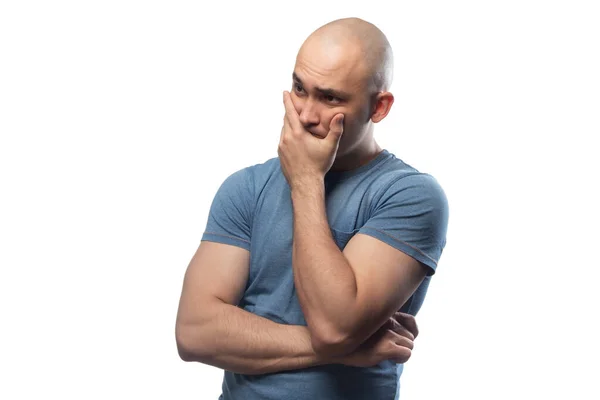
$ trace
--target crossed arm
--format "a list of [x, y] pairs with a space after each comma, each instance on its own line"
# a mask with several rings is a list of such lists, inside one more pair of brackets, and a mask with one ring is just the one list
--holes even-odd
[[312, 345], [320, 354], [335, 355], [347, 354], [353, 351], [383, 325], [411, 296], [425, 277], [428, 268], [413, 258], [385, 243], [368, 235], [358, 234], [353, 237], [342, 252], [333, 240], [326, 216], [324, 187], [321, 179], [292, 190], [294, 214], [293, 269], [298, 298], [309, 328]]
[[333, 362], [331, 358], [317, 354], [312, 347], [309, 330], [304, 326], [278, 324], [270, 320], [246, 311], [236, 306], [244, 291], [248, 276], [250, 251], [235, 246], [212, 242], [202, 241], [190, 263], [186, 272], [176, 322], [176, 338], [179, 355], [184, 361], [196, 361], [241, 374], [261, 374], [308, 367]]
[[[356, 235], [342, 253], [333, 241], [326, 221], [322, 215], [304, 215], [310, 207], [319, 210], [319, 197], [294, 198], [295, 219], [293, 261], [298, 295], [309, 326], [279, 324], [236, 307], [242, 296], [248, 279], [250, 252], [240, 247], [207, 241], [201, 243], [186, 272], [176, 322], [176, 335], [178, 351], [183, 360], [200, 362], [234, 372], [245, 374], [262, 374], [334, 363], [343, 363], [358, 366], [366, 360], [400, 357], [411, 333], [390, 336], [390, 343], [398, 344], [371, 348], [361, 354], [355, 349], [386, 323], [419, 283], [403, 283], [408, 268], [401, 262], [411, 263], [411, 258], [384, 243], [365, 235]], [[416, 327], [410, 331], [416, 336]]]

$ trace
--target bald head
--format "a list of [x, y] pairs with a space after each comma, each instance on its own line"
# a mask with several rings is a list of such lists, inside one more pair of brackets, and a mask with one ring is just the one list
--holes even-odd
[[366, 78], [372, 91], [387, 91], [391, 85], [393, 77], [393, 55], [391, 47], [386, 37], [381, 30], [371, 23], [358, 18], [345, 18], [330, 22], [320, 27], [309, 36], [303, 44], [299, 53], [305, 56], [309, 53], [315, 53], [326, 54], [332, 63], [346, 63], [359, 70], [358, 72]]

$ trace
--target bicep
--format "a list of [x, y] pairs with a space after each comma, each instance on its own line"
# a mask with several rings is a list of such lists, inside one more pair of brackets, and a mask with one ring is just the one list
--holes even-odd
[[357, 287], [356, 302], [356, 317], [350, 335], [358, 341], [367, 338], [389, 319], [411, 297], [423, 280], [427, 273], [427, 267], [415, 259], [401, 251], [373, 237], [359, 233], [353, 237], [345, 248], [343, 253], [354, 273]]
[[202, 241], [189, 264], [185, 274], [177, 318], [177, 324], [195, 323], [206, 311], [216, 301], [234, 305], [238, 304], [244, 292], [248, 280], [250, 256], [250, 251], [237, 246], [207, 241]]

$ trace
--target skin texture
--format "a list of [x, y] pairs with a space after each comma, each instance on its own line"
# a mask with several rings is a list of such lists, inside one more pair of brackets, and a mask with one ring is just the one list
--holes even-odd
[[[336, 20], [320, 28], [311, 35], [300, 49], [294, 71], [301, 80], [299, 87], [295, 83], [291, 94], [284, 94], [286, 111], [279, 148], [282, 171], [293, 189], [295, 227], [294, 235], [293, 268], [302, 278], [294, 283], [302, 287], [302, 308], [311, 318], [309, 327], [279, 324], [237, 307], [246, 286], [249, 272], [250, 254], [247, 250], [231, 245], [202, 241], [188, 266], [185, 276], [176, 320], [176, 338], [179, 355], [184, 361], [196, 361], [242, 374], [263, 374], [333, 363], [362, 367], [373, 366], [386, 359], [402, 363], [409, 359], [418, 328], [414, 316], [392, 312], [378, 306], [375, 311], [376, 318], [351, 341], [342, 343], [341, 327], [345, 325], [348, 331], [362, 321], [355, 319], [334, 319], [335, 324], [322, 324], [322, 320], [332, 313], [347, 314], [358, 311], [361, 316], [370, 311], [356, 307], [357, 286], [362, 280], [356, 277], [352, 265], [364, 263], [356, 254], [351, 265], [333, 243], [324, 219], [323, 197], [319, 195], [323, 176], [330, 169], [353, 169], [375, 157], [381, 150], [372, 137], [372, 125], [384, 118], [393, 102], [393, 96], [386, 91], [391, 79], [391, 50], [382, 33], [373, 25], [357, 19]], [[339, 296], [333, 307], [318, 312], [305, 296], [310, 293], [322, 299], [329, 287], [333, 289], [329, 297]], [[355, 236], [347, 246], [349, 254], [360, 253], [362, 248], [371, 253], [382, 249], [370, 242], [361, 243]], [[377, 262], [395, 266], [402, 256], [393, 249], [385, 247]], [[307, 246], [313, 245], [305, 237], [313, 228], [318, 230], [315, 259], [308, 259]], [[318, 91], [317, 87], [343, 90], [349, 95], [341, 102]], [[322, 275], [311, 268], [328, 262], [333, 275]], [[378, 285], [361, 286], [357, 287], [368, 297]], [[411, 289], [407, 289], [393, 303], [400, 303]], [[313, 286], [309, 280], [321, 280], [324, 286]], [[352, 307], [347, 309], [338, 308], [345, 300]], [[367, 272], [370, 264], [365, 262], [360, 271]], [[387, 280], [390, 274], [383, 274], [379, 280]]]
[[362, 346], [350, 354], [336, 357], [318, 353], [312, 346], [310, 332], [306, 326], [279, 324], [244, 310], [236, 306], [243, 295], [248, 278], [250, 254], [247, 250], [234, 246], [206, 241], [202, 241], [188, 266], [185, 276], [176, 321], [176, 341], [179, 355], [183, 361], [199, 362], [238, 373], [252, 375], [278, 372], [334, 363], [360, 367], [371, 367], [384, 360], [393, 360], [399, 363], [406, 362], [410, 357], [414, 339], [418, 334], [418, 327], [412, 315], [397, 313], [375, 334]]
[[[332, 170], [350, 170], [366, 163], [378, 155], [381, 149], [373, 137], [374, 124], [385, 118], [393, 103], [394, 97], [388, 90], [392, 80], [392, 51], [386, 38], [378, 28], [368, 22], [355, 18], [336, 20], [320, 28], [308, 37], [299, 50], [294, 70], [291, 97], [300, 121], [307, 131], [321, 138], [326, 136], [336, 114], [344, 114], [344, 134], [339, 144]], [[330, 94], [319, 92], [316, 88], [327, 88], [345, 92], [346, 96], [339, 98]]]
[[353, 169], [373, 159], [382, 151], [373, 138], [373, 124], [385, 118], [393, 103], [393, 94], [376, 89], [385, 89], [389, 79], [380, 79], [379, 72], [387, 70], [385, 66], [376, 66], [371, 60], [387, 60], [384, 46], [366, 44], [387, 43], [382, 34], [368, 22], [352, 19], [334, 22], [318, 30], [305, 41], [299, 52], [293, 74], [294, 86], [291, 95], [285, 92], [283, 98], [285, 114], [278, 151], [282, 171], [290, 186], [294, 211], [293, 269], [298, 298], [310, 330], [313, 347], [320, 353], [334, 356], [347, 354], [355, 350], [386, 323], [389, 319], [411, 296], [425, 277], [428, 268], [413, 258], [385, 243], [367, 235], [357, 234], [350, 241], [342, 253], [333, 240], [326, 216], [324, 178], [329, 169], [342, 170]]

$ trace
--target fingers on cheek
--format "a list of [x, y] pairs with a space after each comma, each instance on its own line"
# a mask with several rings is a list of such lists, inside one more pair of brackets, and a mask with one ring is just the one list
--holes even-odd
[[289, 116], [286, 115], [285, 120], [285, 125], [290, 135], [294, 135], [295, 133], [294, 129], [292, 127], [291, 121], [289, 117]]
[[282, 133], [280, 137], [280, 146], [282, 146], [286, 144], [289, 140], [289, 138], [286, 134], [286, 131], [284, 130], [282, 130]]
[[286, 118], [284, 115], [283, 121], [283, 125], [280, 134], [279, 146], [281, 147], [282, 143], [283, 145], [285, 134], [287, 122], [286, 124]]

